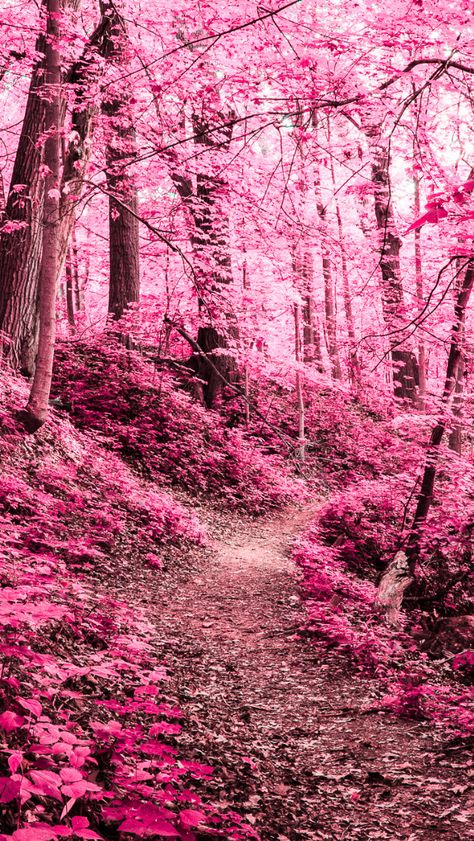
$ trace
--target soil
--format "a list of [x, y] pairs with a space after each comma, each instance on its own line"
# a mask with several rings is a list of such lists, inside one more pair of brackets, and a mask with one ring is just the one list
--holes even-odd
[[300, 510], [294, 507], [263, 521], [208, 515], [212, 544], [204, 559], [183, 578], [141, 576], [141, 584], [135, 576], [128, 599], [146, 605], [162, 642], [172, 677], [168, 689], [184, 711], [187, 723], [177, 741], [183, 753], [217, 769], [209, 780], [198, 784], [205, 799], [242, 814], [265, 841], [400, 839], [411, 841], [452, 841], [474, 838], [474, 764], [466, 746], [449, 741], [429, 723], [398, 719], [376, 709], [378, 685], [353, 672], [339, 656], [325, 651], [297, 632], [305, 621], [297, 575], [288, 555], [292, 540], [315, 514], [316, 505]]

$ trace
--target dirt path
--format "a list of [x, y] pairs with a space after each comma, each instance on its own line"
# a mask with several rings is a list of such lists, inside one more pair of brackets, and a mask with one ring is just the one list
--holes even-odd
[[203, 786], [206, 797], [245, 814], [265, 841], [317, 839], [357, 841], [376, 839], [431, 841], [474, 838], [474, 771], [463, 750], [443, 747], [440, 736], [433, 738], [432, 729], [423, 723], [398, 720], [384, 714], [361, 712], [377, 688], [317, 651], [312, 644], [293, 635], [302, 617], [296, 577], [288, 556], [291, 539], [303, 529], [313, 512], [290, 510], [270, 521], [210, 525], [216, 535], [206, 567], [188, 579], [158, 593], [147, 589], [148, 600], [153, 602], [153, 620], [164, 640], [173, 675], [171, 691], [176, 693], [188, 719], [178, 743], [201, 761], [218, 767], [214, 777]]

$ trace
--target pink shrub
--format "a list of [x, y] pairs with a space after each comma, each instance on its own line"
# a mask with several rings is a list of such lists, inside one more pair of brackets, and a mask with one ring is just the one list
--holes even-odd
[[97, 430], [117, 452], [145, 477], [171, 485], [178, 485], [192, 494], [197, 493], [208, 499], [225, 499], [227, 508], [243, 508], [250, 513], [258, 513], [287, 501], [301, 491], [280, 457], [264, 454], [258, 443], [248, 438], [242, 431], [228, 428], [217, 413], [207, 411], [193, 401], [188, 394], [177, 389], [176, 383], [168, 373], [156, 370], [134, 353], [131, 367], [129, 353], [120, 347], [111, 347], [107, 353], [102, 346], [74, 343], [60, 347], [54, 389], [55, 396], [67, 410], [75, 425], [82, 429]]

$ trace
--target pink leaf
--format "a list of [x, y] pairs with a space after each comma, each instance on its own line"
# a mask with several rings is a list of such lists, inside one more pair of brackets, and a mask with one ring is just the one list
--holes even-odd
[[178, 837], [179, 833], [168, 821], [158, 819], [151, 824], [144, 824], [133, 818], [128, 818], [117, 828], [122, 832], [127, 832], [141, 836], [144, 836], [148, 830], [154, 834], [152, 835], [160, 835], [166, 837]]
[[35, 785], [31, 790], [35, 793], [52, 797], [62, 803], [62, 797], [58, 787], [58, 782], [61, 783], [61, 779], [54, 772], [42, 771], [31, 771], [30, 776]]
[[73, 797], [68, 800], [61, 813], [60, 818], [61, 820], [67, 815], [74, 805], [77, 799]]
[[429, 211], [410, 225], [406, 232], [407, 233], [420, 228], [427, 223], [431, 223], [435, 224], [448, 216], [448, 213], [442, 205], [433, 204]]
[[474, 179], [469, 179], [458, 187], [456, 192], [467, 193], [474, 191]]
[[128, 818], [119, 825], [118, 830], [121, 832], [128, 832], [135, 835], [144, 836], [147, 830], [148, 826], [140, 822], [133, 818]]
[[10, 710], [8, 710], [0, 715], [0, 728], [8, 733], [13, 731], [23, 726], [25, 722], [25, 718], [21, 716]]
[[12, 774], [16, 773], [21, 764], [23, 760], [23, 753], [20, 751], [15, 751], [10, 754], [8, 761], [8, 765], [10, 770]]
[[20, 790], [20, 782], [17, 780], [13, 780], [8, 777], [0, 777], [0, 803], [6, 803], [17, 798], [19, 794]]
[[53, 829], [39, 828], [33, 825], [30, 827], [16, 830], [12, 836], [13, 841], [54, 841], [56, 834]]
[[79, 816], [74, 816], [71, 820], [71, 825], [74, 830], [80, 829], [84, 829], [89, 827], [89, 821], [87, 817]]
[[205, 814], [199, 810], [187, 809], [180, 812], [180, 819], [184, 827], [188, 829], [195, 827], [205, 819]]
[[60, 776], [63, 782], [70, 783], [81, 781], [84, 777], [82, 775], [77, 769], [69, 767], [65, 767], [60, 769]]
[[39, 702], [34, 699], [29, 699], [17, 698], [18, 702], [22, 707], [30, 712], [37, 717], [41, 716], [42, 712], [42, 706]]

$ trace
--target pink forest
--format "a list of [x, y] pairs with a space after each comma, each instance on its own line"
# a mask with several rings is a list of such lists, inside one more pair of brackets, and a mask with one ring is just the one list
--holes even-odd
[[234, 0], [0, 0], [0, 841], [159, 841], [467, 841], [474, 838], [474, 7], [470, 0]]

